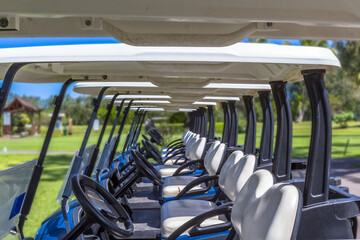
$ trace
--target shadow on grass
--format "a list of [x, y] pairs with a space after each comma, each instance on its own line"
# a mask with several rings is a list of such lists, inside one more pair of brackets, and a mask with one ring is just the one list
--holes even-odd
[[[44, 169], [42, 174], [41, 181], [58, 181], [59, 179], [63, 179], [69, 166], [73, 156], [69, 155], [50, 155], [45, 158], [44, 167]], [[9, 168], [12, 167], [19, 165], [15, 163], [9, 163], [7, 167]], [[29, 161], [31, 160], [33, 159], [29, 159]]]
[[69, 155], [50, 155], [46, 157], [44, 165], [44, 170], [41, 179], [41, 181], [49, 181], [47, 182], [57, 181], [64, 178], [67, 171], [71, 162], [73, 156]]

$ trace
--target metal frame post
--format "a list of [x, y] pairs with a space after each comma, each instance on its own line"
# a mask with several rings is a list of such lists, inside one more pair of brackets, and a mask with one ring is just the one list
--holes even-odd
[[[90, 136], [91, 131], [99, 109], [101, 101], [103, 97], [105, 92], [108, 88], [109, 87], [103, 87], [100, 91], [98, 96], [97, 99], [93, 99], [92, 106], [93, 104], [94, 108], [90, 118], [88, 126], [86, 130], [85, 135], [80, 148], [77, 156], [75, 156], [74, 163], [70, 173], [70, 176], [72, 176], [78, 172], [82, 162], [85, 149]], [[63, 198], [68, 198], [69, 195], [70, 197], [71, 191], [71, 185], [70, 181], [67, 181], [67, 182], [64, 189]]]
[[143, 115], [143, 112], [139, 107], [138, 111], [139, 109], [137, 117], [136, 122], [133, 129], [132, 130], [127, 146], [127, 150], [128, 149], [133, 145], [133, 141], [134, 141], [137, 130]]
[[145, 111], [143, 111], [142, 119], [141, 119], [139, 127], [136, 132], [136, 135], [134, 139], [133, 144], [136, 143], [138, 139], [141, 132], [142, 127], [144, 123], [147, 112]]
[[118, 123], [119, 117], [121, 113], [125, 100], [124, 98], [121, 102], [120, 106], [117, 106], [116, 108], [117, 112], [114, 123], [113, 124], [112, 128], [109, 135], [107, 142], [110, 143], [113, 135], [115, 131], [117, 123]]
[[262, 109], [263, 117], [262, 133], [261, 136], [260, 149], [258, 161], [258, 165], [259, 167], [268, 165], [272, 165], [273, 148], [274, 130], [274, 118], [272, 106], [270, 99], [270, 95], [271, 91], [259, 91], [258, 93]]
[[199, 129], [200, 129], [199, 112], [199, 110], [196, 110], [194, 113], [194, 131], [197, 135], [198, 134], [200, 133]]
[[[91, 176], [94, 167], [100, 150], [100, 145], [105, 132], [108, 121], [111, 114], [114, 103], [119, 93], [118, 93], [114, 95], [111, 101], [107, 106], [107, 113], [105, 117], [104, 121], [99, 137], [95, 148], [92, 156], [90, 162], [88, 169], [87, 168], [84, 175]], [[117, 119], [116, 121], [115, 119], [115, 127], [116, 125]]]
[[228, 108], [228, 104], [225, 102], [223, 102], [221, 103], [222, 107], [224, 116], [224, 121], [222, 137], [222, 143], [228, 144], [229, 132], [229, 121]]
[[138, 119], [138, 116], [140, 108], [137, 108], [137, 109], [134, 114], [134, 118], [128, 133], [126, 137], [124, 146], [123, 151], [124, 152], [127, 148], [129, 144], [129, 142], [131, 139], [133, 130], [135, 126]]
[[46, 155], [50, 142], [56, 123], [61, 107], [66, 91], [70, 84], [74, 83], [76, 81], [69, 78], [63, 85], [58, 96], [54, 97], [53, 103], [55, 106], [53, 113], [43, 145], [38, 159], [37, 164], [34, 168], [29, 184], [22, 208], [20, 213], [18, 227], [21, 238], [24, 238], [23, 229], [24, 224], [26, 220], [26, 218], [30, 211], [35, 195], [40, 179], [43, 169], [43, 165]]
[[206, 109], [204, 107], [200, 107], [199, 109], [201, 122], [200, 135], [202, 137], [207, 137], [207, 118]]
[[209, 142], [213, 140], [215, 136], [215, 120], [213, 107], [214, 106], [210, 105], [206, 107], [208, 107], [208, 112], [209, 124], [208, 129], [207, 142]]
[[301, 72], [304, 78], [309, 97], [312, 115], [312, 126], [311, 137], [304, 189], [304, 206], [327, 201], [329, 196], [329, 183], [330, 171], [331, 149], [332, 130], [331, 121], [331, 114], [328, 97], [324, 83], [324, 75], [326, 71], [323, 69], [317, 69], [313, 70], [305, 70]]
[[256, 142], [256, 114], [254, 104], [254, 97], [252, 96], [243, 96], [243, 98], [246, 110], [247, 118], [247, 125], [245, 137], [244, 148], [244, 154], [255, 154]]
[[229, 145], [230, 147], [234, 147], [237, 146], [238, 134], [238, 116], [235, 105], [236, 102], [234, 101], [229, 101], [228, 104], [230, 113], [231, 121], [230, 121], [231, 123], [229, 137]]
[[270, 82], [276, 107], [277, 117], [277, 128], [275, 148], [274, 155], [273, 166], [272, 171], [278, 181], [283, 181], [291, 179], [291, 164], [292, 142], [292, 118], [289, 100], [288, 101], [286, 87], [286, 82], [280, 81], [276, 81], [274, 82]]
[[118, 133], [118, 135], [111, 153], [110, 155], [109, 168], [110, 170], [112, 161], [113, 160], [120, 141], [121, 136], [125, 123], [126, 120], [132, 104], [133, 100], [130, 100], [127, 107], [124, 108], [122, 121], [119, 128]]
[[188, 113], [189, 119], [189, 130], [192, 132], [194, 132], [194, 114], [195, 113], [192, 112]]

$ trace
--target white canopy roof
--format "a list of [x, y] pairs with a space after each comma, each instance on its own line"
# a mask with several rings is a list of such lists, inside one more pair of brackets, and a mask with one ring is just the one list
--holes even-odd
[[255, 0], [225, 0], [221, 1], [211, 0], [154, 0], [150, 1], [144, 0], [124, 0], [120, 1], [114, 0], [101, 1], [95, 0], [80, 1], [66, 0], [59, 1], [51, 0], [33, 0], [29, 1], [1, 0], [0, 14], [4, 19], [1, 25], [0, 36], [112, 36], [123, 42], [134, 45], [203, 46], [221, 46], [233, 44], [245, 38], [320, 39], [360, 40], [360, 2], [356, 0], [269, 0], [265, 1]]
[[134, 47], [123, 44], [105, 44], [83, 45], [51, 46], [0, 49], [0, 80], [4, 75], [10, 63], [32, 63], [22, 68], [15, 77], [15, 81], [30, 82], [63, 82], [70, 78], [82, 80], [117, 81], [130, 81], [151, 82], [160, 87], [183, 87], [192, 88], [198, 86], [204, 86], [212, 82], [235, 83], [255, 83], [265, 83], [276, 80], [282, 80], [290, 82], [302, 80], [300, 71], [304, 69], [320, 68], [330, 70], [341, 66], [336, 56], [328, 49], [315, 47], [288, 46], [269, 44], [258, 44], [240, 43], [227, 47], [213, 48], [149, 47]]
[[184, 104], [191, 104], [195, 101], [199, 101], [208, 96], [238, 97], [244, 95], [256, 95], [259, 90], [270, 90], [269, 82], [281, 80], [291, 82], [302, 80], [301, 70], [318, 68], [330, 70], [340, 67], [339, 61], [329, 49], [313, 47], [285, 46], [270, 44], [258, 44], [241, 43], [226, 47], [191, 48], [173, 47], [136, 47], [120, 44], [54, 46], [0, 49], [0, 77], [4, 76], [11, 63], [29, 63], [16, 74], [15, 81], [28, 82], [65, 82], [69, 77], [80, 81], [89, 80], [96, 82], [78, 83], [73, 90], [77, 92], [87, 94], [97, 94], [103, 86], [109, 87], [105, 94], [120, 93], [124, 95], [132, 94], [155, 95], [167, 95], [171, 97], [171, 104], [178, 103], [184, 108]]

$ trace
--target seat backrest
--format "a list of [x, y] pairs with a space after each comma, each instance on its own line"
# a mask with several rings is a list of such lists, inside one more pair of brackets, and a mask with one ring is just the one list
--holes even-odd
[[198, 160], [202, 158], [205, 150], [206, 142], [207, 139], [204, 137], [200, 138], [190, 147], [190, 149], [189, 153], [186, 157], [191, 160]]
[[[263, 183], [263, 187], [259, 187], [260, 182], [265, 182], [261, 179], [257, 179], [252, 185], [258, 185], [255, 191], [253, 187], [247, 189], [247, 193], [245, 197], [241, 196], [241, 191], [234, 204], [231, 217], [234, 228], [241, 240], [260, 239], [296, 239], [297, 231], [299, 226], [302, 202], [302, 197], [299, 190], [293, 185], [284, 183], [280, 183], [270, 186]], [[251, 189], [253, 193], [248, 193]], [[258, 170], [262, 172], [267, 170]]]
[[242, 235], [242, 220], [246, 210], [252, 204], [274, 185], [275, 179], [271, 172], [267, 170], [262, 169], [254, 172], [250, 177], [241, 190], [238, 194], [235, 201], [234, 201], [232, 210], [231, 215], [231, 219], [233, 226], [236, 231], [238, 235]]
[[207, 154], [215, 149], [221, 142], [220, 140], [216, 140], [212, 142], [206, 154]]
[[212, 151], [208, 151], [205, 156], [204, 159], [204, 165], [209, 175], [216, 175], [217, 172], [223, 159], [225, 155], [226, 144], [222, 143], [219, 143]]
[[190, 156], [191, 150], [192, 152], [192, 147], [200, 138], [199, 136], [201, 135], [195, 135], [191, 137], [186, 145], [185, 150], [185, 157], [189, 158]]
[[223, 192], [228, 196], [230, 200], [235, 201], [238, 194], [242, 189], [245, 184], [254, 172], [256, 168], [256, 158], [254, 155], [250, 154], [243, 156], [242, 151], [234, 151], [228, 158], [223, 167], [220, 173], [219, 178], [219, 185]]
[[185, 139], [187, 135], [191, 133], [189, 130], [186, 130], [181, 138], [181, 141], [184, 142], [185, 142]]
[[244, 155], [242, 151], [238, 150], [233, 152], [235, 154], [231, 154], [226, 160], [221, 169], [219, 176], [219, 182], [221, 182], [224, 180], [227, 173], [230, 169], [234, 167], [234, 166]]
[[190, 135], [189, 133], [185, 139], [184, 145], [187, 146], [193, 138], [194, 138], [199, 134], [194, 133], [190, 133]]

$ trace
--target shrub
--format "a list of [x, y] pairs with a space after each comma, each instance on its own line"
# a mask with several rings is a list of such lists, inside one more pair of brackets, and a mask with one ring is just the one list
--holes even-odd
[[184, 125], [186, 118], [186, 114], [183, 112], [177, 112], [179, 113], [175, 113], [171, 115], [169, 119], [169, 123], [183, 123]]
[[334, 117], [334, 122], [340, 125], [341, 128], [346, 128], [347, 126], [347, 122], [353, 119], [354, 118], [354, 114], [351, 112], [341, 112], [343, 113], [335, 114]]

